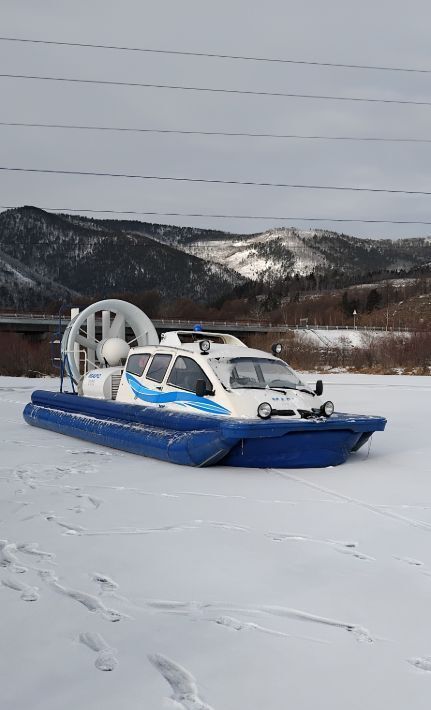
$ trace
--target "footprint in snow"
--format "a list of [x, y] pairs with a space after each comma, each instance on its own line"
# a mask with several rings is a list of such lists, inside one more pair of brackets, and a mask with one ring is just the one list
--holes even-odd
[[0, 540], [0, 566], [5, 567], [9, 567], [11, 571], [22, 574], [28, 571], [28, 569], [20, 564], [15, 554], [17, 548], [14, 543], [9, 543], [8, 540]]
[[420, 670], [427, 672], [431, 672], [431, 657], [418, 657], [416, 658], [408, 659], [408, 663], [409, 663]]
[[341, 541], [323, 538], [313, 538], [315, 537], [300, 534], [286, 533], [278, 533], [270, 532], [265, 535], [275, 542], [298, 542], [313, 543], [325, 545], [342, 554], [349, 555], [361, 560], [371, 561], [375, 561], [374, 558], [358, 551], [357, 548], [358, 543], [353, 541]]
[[94, 455], [108, 457], [112, 457], [116, 455], [118, 456], [120, 454], [115, 454], [111, 452], [106, 452], [102, 450], [100, 451], [88, 449], [84, 450], [67, 450], [67, 454], [68, 453], [72, 455]]
[[100, 585], [100, 593], [108, 592], [112, 592], [118, 589], [120, 587], [116, 582], [106, 575], [98, 573], [94, 573], [92, 576], [92, 580]]
[[86, 512], [86, 508], [85, 507], [81, 505], [76, 505], [78, 506], [69, 507], [68, 510], [77, 514], [81, 514]]
[[68, 509], [77, 513], [83, 513], [90, 509], [98, 509], [103, 502], [102, 499], [97, 498], [93, 496], [79, 492], [80, 493], [75, 493], [76, 497], [82, 501], [87, 502], [89, 505], [86, 506], [82, 503], [76, 506], [71, 507]]
[[118, 661], [115, 655], [115, 650], [109, 646], [99, 633], [84, 632], [79, 635], [79, 641], [98, 654], [94, 664], [97, 669], [103, 671], [112, 671], [118, 666]]
[[338, 552], [342, 554], [349, 555], [357, 559], [365, 561], [375, 561], [375, 558], [358, 551], [359, 550], [353, 549], [357, 546], [349, 544], [347, 545], [341, 543], [342, 546], [334, 545], [334, 549]]
[[195, 678], [183, 667], [166, 657], [160, 654], [153, 654], [148, 656], [149, 660], [170, 685], [173, 692], [171, 698], [173, 702], [173, 706], [179, 710], [214, 710], [200, 698]]
[[[255, 606], [238, 606], [229, 602], [200, 602], [196, 601], [184, 602], [152, 599], [145, 602], [146, 607], [156, 612], [188, 616], [195, 620], [201, 619], [217, 623], [223, 626], [229, 626], [238, 631], [247, 628], [253, 628], [257, 631], [270, 632], [267, 628], [241, 621], [229, 616], [223, 616], [219, 612], [235, 612], [255, 616], [265, 616], [285, 618], [337, 628], [347, 631], [360, 642], [373, 643], [373, 638], [368, 630], [356, 624], [320, 616], [308, 612], [287, 607], [267, 605]], [[319, 641], [317, 639], [307, 637], [307, 640]], [[217, 616], [213, 617], [213, 612], [217, 612]]]
[[29, 555], [34, 556], [39, 559], [52, 560], [55, 558], [55, 554], [50, 552], [44, 551], [39, 549], [38, 543], [20, 543], [16, 545], [17, 550], [25, 554]]
[[424, 564], [422, 561], [411, 558], [394, 556], [394, 559], [405, 563], [412, 566], [422, 567]]
[[32, 474], [32, 471], [25, 469], [16, 469], [15, 474], [16, 478], [21, 481], [24, 485], [33, 490], [37, 489], [38, 487]]
[[13, 590], [20, 592], [21, 599], [24, 601], [31, 602], [37, 601], [39, 599], [38, 588], [23, 583], [17, 580], [11, 578], [1, 579], [1, 584], [6, 587]]
[[99, 498], [92, 496], [84, 494], [82, 495], [83, 494], [77, 496], [86, 498], [91, 505], [96, 509], [100, 507], [103, 502], [103, 500]]
[[63, 478], [68, 475], [73, 475], [71, 476], [86, 474], [97, 473], [98, 469], [96, 465], [86, 464], [88, 465], [82, 465], [78, 467], [66, 466], [57, 466], [52, 469], [45, 469], [45, 474], [50, 475], [57, 480]]
[[59, 520], [56, 516], [52, 514], [47, 514], [49, 515], [45, 515], [45, 519], [50, 522], [54, 522], [61, 527], [65, 529], [66, 532], [63, 534], [74, 535], [78, 535], [86, 531], [84, 527], [77, 525], [70, 525]]
[[237, 631], [249, 630], [279, 637], [293, 639], [291, 638], [323, 644], [328, 642], [316, 638], [294, 634], [291, 634], [274, 629], [269, 628], [253, 622], [245, 622], [231, 616], [222, 615], [213, 618], [209, 617], [205, 620], [212, 621], [217, 624], [231, 629]]
[[68, 597], [78, 602], [87, 608], [88, 611], [98, 613], [105, 619], [111, 622], [118, 622], [128, 616], [105, 606], [102, 601], [95, 596], [82, 591], [67, 587], [61, 584], [52, 570], [40, 570], [39, 575], [50, 587], [59, 593]]

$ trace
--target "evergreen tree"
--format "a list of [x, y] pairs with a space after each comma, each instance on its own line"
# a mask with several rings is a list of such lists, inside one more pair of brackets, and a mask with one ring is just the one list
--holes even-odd
[[376, 289], [372, 289], [368, 294], [365, 307], [367, 312], [370, 313], [375, 309], [380, 307], [382, 300], [382, 294]]

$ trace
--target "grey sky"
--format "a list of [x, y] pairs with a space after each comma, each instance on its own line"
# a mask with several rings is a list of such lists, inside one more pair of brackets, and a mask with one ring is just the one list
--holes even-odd
[[[45, 39], [354, 63], [431, 68], [431, 46], [429, 38], [431, 7], [425, 0], [361, 0], [302, 1], [277, 0], [255, 3], [245, 0], [160, 0], [153, 2], [138, 0], [73, 0], [0, 0], [0, 34]], [[0, 132], [0, 164], [27, 167], [120, 172], [261, 181], [430, 189], [431, 145], [349, 143], [141, 134], [96, 133], [1, 127]], [[0, 120], [215, 130], [342, 135], [375, 135], [431, 138], [431, 107], [325, 102], [271, 97], [235, 96], [121, 87], [88, 86], [0, 79]], [[431, 197], [307, 191], [255, 187], [131, 181], [107, 178], [0, 173], [0, 204], [30, 204], [77, 208], [254, 214], [431, 220]], [[31, 73], [88, 78], [309, 93], [431, 100], [430, 75], [424, 75], [323, 68], [17, 44], [0, 42], [0, 73]], [[431, 227], [323, 223], [319, 225], [358, 235], [385, 236], [411, 236], [431, 233]], [[243, 231], [259, 231], [272, 226], [283, 226], [277, 221], [147, 218], [156, 221]], [[308, 227], [307, 222], [296, 222], [297, 227]]]

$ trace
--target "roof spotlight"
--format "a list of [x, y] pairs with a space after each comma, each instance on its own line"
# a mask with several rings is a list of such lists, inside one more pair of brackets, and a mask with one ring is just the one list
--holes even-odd
[[259, 417], [263, 419], [267, 419], [271, 416], [272, 412], [272, 408], [270, 404], [267, 402], [262, 402], [258, 407], [257, 412]]
[[199, 343], [200, 350], [202, 354], [208, 354], [210, 350], [211, 344], [209, 340], [201, 340]]
[[271, 348], [274, 355], [275, 356], [277, 356], [281, 354], [283, 347], [281, 343], [274, 343]]
[[329, 417], [333, 414], [334, 410], [334, 405], [332, 401], [326, 401], [322, 406], [320, 412], [321, 410], [321, 414], [327, 417]]

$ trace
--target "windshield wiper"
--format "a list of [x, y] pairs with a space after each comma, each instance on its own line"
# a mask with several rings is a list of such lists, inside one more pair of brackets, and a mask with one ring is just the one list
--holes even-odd
[[233, 386], [231, 384], [231, 388], [232, 390], [241, 389], [252, 389], [263, 390], [267, 388], [264, 386], [251, 386], [247, 385]]

